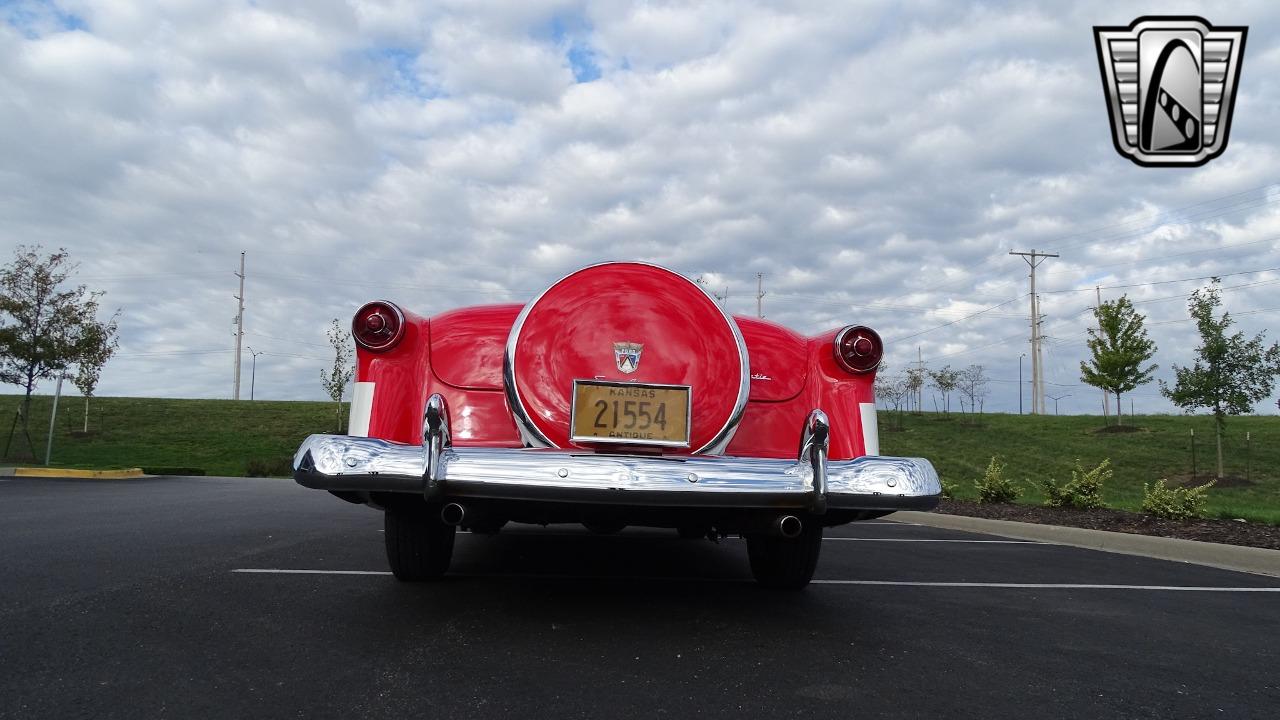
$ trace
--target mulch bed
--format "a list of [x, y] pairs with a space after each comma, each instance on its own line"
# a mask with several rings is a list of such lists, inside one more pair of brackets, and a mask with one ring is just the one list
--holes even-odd
[[1143, 514], [1112, 509], [1084, 510], [1061, 509], [1017, 504], [984, 504], [944, 499], [936, 510], [940, 513], [974, 517], [1063, 526], [1211, 542], [1280, 550], [1280, 526], [1221, 519], [1203, 519], [1182, 521], [1162, 519]]

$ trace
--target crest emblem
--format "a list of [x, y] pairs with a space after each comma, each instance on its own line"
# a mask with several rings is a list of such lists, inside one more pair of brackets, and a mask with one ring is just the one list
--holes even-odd
[[638, 368], [641, 353], [644, 345], [640, 343], [624, 342], [614, 342], [614, 351], [616, 363], [618, 370], [627, 374], [634, 373]]
[[1093, 27], [1114, 143], [1118, 152], [1138, 165], [1159, 167], [1200, 166], [1219, 155], [1226, 149], [1247, 31], [1246, 27], [1214, 27], [1200, 17], [1140, 17], [1127, 27]]

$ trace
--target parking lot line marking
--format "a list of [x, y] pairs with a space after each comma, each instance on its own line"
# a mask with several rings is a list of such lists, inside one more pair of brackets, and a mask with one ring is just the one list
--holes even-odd
[[[1135, 585], [1065, 583], [1006, 583], [860, 580], [813, 579], [812, 584], [823, 585], [895, 586], [912, 587], [1040, 589], [1122, 590], [1248, 593], [1280, 593], [1280, 587], [1233, 587], [1199, 586]], [[462, 578], [589, 581], [596, 580], [727, 582], [750, 582], [747, 578], [664, 577], [637, 576], [551, 575], [509, 573], [492, 574], [454, 574], [450, 576]], [[391, 576], [389, 571], [299, 569], [240, 568], [230, 572], [246, 574], [326, 575], [371, 576]]]
[[337, 575], [373, 575], [377, 576], [386, 575], [391, 575], [392, 573], [388, 571], [339, 570], [293, 569], [246, 568], [232, 570], [233, 573], [272, 574], [314, 574]]
[[1140, 590], [1147, 591], [1218, 592], [1245, 592], [1280, 593], [1280, 587], [1232, 587], [1198, 586], [1126, 585], [1059, 583], [997, 583], [963, 582], [895, 581], [860, 580], [815, 580], [810, 581], [815, 584], [838, 585], [931, 587], [966, 588], [1056, 589]]
[[974, 543], [1054, 545], [1050, 543], [1036, 541], [1014, 540], [957, 539], [918, 539], [896, 538], [864, 538], [842, 537], [824, 537], [823, 540], [871, 542], [905, 542], [928, 543]]

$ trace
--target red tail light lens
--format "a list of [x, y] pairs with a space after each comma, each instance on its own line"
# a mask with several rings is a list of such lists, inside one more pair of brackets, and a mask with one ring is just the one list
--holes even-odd
[[364, 304], [355, 315], [352, 324], [352, 332], [355, 339], [361, 347], [374, 352], [381, 352], [394, 347], [403, 337], [405, 325], [404, 316], [398, 307], [390, 302], [376, 301]]
[[879, 335], [873, 330], [864, 326], [850, 326], [843, 329], [836, 335], [833, 348], [835, 357], [839, 364], [847, 370], [856, 373], [864, 373], [872, 371], [880, 364], [883, 353], [883, 343]]

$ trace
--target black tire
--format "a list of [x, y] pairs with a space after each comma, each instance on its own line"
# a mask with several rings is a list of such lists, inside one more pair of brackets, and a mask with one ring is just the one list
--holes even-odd
[[706, 539], [711, 529], [705, 526], [697, 526], [687, 525], [676, 527], [678, 534], [681, 539], [691, 540]]
[[820, 554], [823, 532], [822, 526], [816, 523], [806, 524], [798, 537], [791, 539], [770, 535], [750, 535], [746, 537], [750, 564], [754, 578], [763, 586], [780, 589], [801, 589], [811, 582]]
[[601, 535], [612, 535], [620, 532], [628, 526], [624, 523], [612, 520], [596, 520], [583, 522], [584, 527], [594, 534]]
[[440, 578], [449, 568], [455, 537], [455, 527], [443, 523], [439, 518], [439, 507], [427, 506], [424, 511], [414, 512], [387, 510], [384, 514], [385, 544], [388, 561], [393, 574], [399, 581], [412, 582]]

